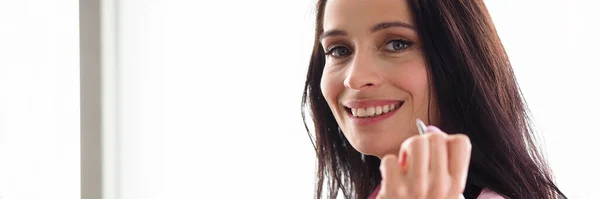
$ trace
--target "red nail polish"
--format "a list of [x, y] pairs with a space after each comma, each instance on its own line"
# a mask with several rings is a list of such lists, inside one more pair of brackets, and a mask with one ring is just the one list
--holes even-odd
[[407, 156], [406, 152], [404, 152], [401, 154], [400, 161], [400, 165], [402, 169], [405, 169], [407, 164], [406, 163]]

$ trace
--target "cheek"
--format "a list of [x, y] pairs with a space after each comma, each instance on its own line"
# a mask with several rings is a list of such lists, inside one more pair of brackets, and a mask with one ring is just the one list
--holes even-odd
[[320, 87], [324, 97], [329, 105], [332, 109], [332, 110], [335, 108], [331, 107], [331, 106], [336, 104], [338, 97], [343, 89], [343, 82], [340, 82], [338, 77], [335, 74], [324, 71], [323, 75], [321, 78]]
[[407, 75], [399, 81], [401, 81], [401, 84], [405, 85], [406, 88], [408, 92], [412, 95], [426, 95], [428, 90], [428, 84], [427, 73], [424, 67], [422, 68], [424, 69], [417, 69], [410, 72], [411, 73], [406, 73]]
[[413, 61], [415, 62], [406, 63], [401, 67], [392, 73], [389, 73], [390, 76], [388, 78], [394, 86], [407, 92], [416, 105], [423, 102], [427, 103], [428, 96], [429, 86], [427, 70], [425, 64], [421, 61]]

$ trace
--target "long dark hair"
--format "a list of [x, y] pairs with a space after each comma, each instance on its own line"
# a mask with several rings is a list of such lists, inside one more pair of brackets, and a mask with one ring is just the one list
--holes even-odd
[[[554, 183], [551, 172], [536, 144], [536, 138], [531, 127], [528, 110], [519, 88], [507, 55], [500, 40], [487, 10], [482, 0], [409, 0], [416, 28], [421, 40], [423, 52], [426, 56], [431, 90], [435, 91], [439, 110], [440, 128], [449, 134], [462, 133], [468, 135], [472, 143], [472, 152], [466, 187], [464, 194], [466, 198], [476, 198], [484, 187], [510, 198], [519, 199], [548, 199], [564, 196]], [[319, 199], [325, 197], [336, 198], [339, 189], [346, 198], [366, 198], [376, 187], [382, 178], [379, 169], [380, 160], [373, 156], [361, 157], [360, 153], [353, 148], [341, 132], [331, 110], [323, 97], [320, 87], [320, 82], [325, 62], [325, 56], [318, 37], [323, 31], [323, 17], [326, 0], [319, 0], [317, 4], [315, 40], [302, 99], [302, 115], [310, 138], [316, 150], [318, 165], [315, 197]], [[309, 111], [315, 130], [313, 138], [306, 123], [305, 110]], [[326, 183], [327, 195], [323, 196]]]

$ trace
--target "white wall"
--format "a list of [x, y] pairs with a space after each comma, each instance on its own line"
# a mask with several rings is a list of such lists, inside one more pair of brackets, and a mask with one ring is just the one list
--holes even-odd
[[600, 117], [597, 113], [600, 112], [600, 78], [596, 77], [600, 69], [600, 63], [598, 59], [600, 42], [600, 22], [600, 14], [596, 9], [599, 4], [594, 1], [518, 1], [489, 1], [487, 3], [502, 40], [511, 59], [517, 77], [530, 108], [539, 134], [545, 141], [545, 151], [560, 188], [571, 198], [600, 198], [597, 189], [600, 185], [597, 181], [600, 177], [598, 152], [600, 148], [597, 142], [600, 131], [596, 126]]
[[121, 197], [129, 199], [176, 198], [239, 198], [264, 196], [264, 198], [311, 198], [313, 190], [313, 180], [314, 154], [300, 117], [300, 103], [306, 69], [311, 48], [312, 22], [308, 2], [297, 1], [162, 1], [131, 0], [122, 2], [119, 13], [123, 22], [119, 25], [122, 43], [119, 68], [121, 120], [120, 129], [122, 154], [120, 153]]
[[73, 199], [79, 198], [80, 161], [79, 144], [79, 49], [78, 12], [77, 1], [21, 0], [17, 1], [1, 0], [0, 5], [0, 199], [29, 199], [50, 198]]

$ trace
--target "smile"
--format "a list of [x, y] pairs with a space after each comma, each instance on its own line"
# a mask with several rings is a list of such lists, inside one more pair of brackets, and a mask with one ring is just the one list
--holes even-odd
[[373, 117], [388, 113], [389, 112], [394, 110], [402, 105], [401, 101], [400, 103], [390, 104], [381, 106], [377, 106], [364, 108], [352, 108], [350, 109], [353, 116], [358, 117]]
[[347, 106], [344, 107], [347, 113], [351, 118], [355, 122], [362, 125], [371, 124], [381, 121], [390, 117], [405, 103], [402, 101], [393, 101], [391, 102], [387, 102], [387, 104], [368, 105], [364, 104], [353, 106], [351, 108]]

